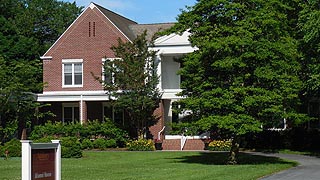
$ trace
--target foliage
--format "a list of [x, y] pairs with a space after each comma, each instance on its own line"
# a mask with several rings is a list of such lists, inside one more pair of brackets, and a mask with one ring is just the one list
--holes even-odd
[[59, 137], [59, 138], [51, 136], [47, 136], [37, 139], [33, 140], [33, 143], [51, 143], [51, 139], [52, 140], [58, 139], [61, 140], [61, 157], [66, 158], [80, 158], [82, 157], [82, 153], [81, 148], [82, 150], [82, 145], [79, 140], [75, 137]]
[[[43, 125], [35, 126], [33, 130], [30, 135], [30, 139], [36, 140], [43, 137], [52, 136], [56, 138], [63, 137], [77, 137], [80, 139], [92, 139], [103, 138], [107, 140], [112, 140], [107, 143], [109, 143], [108, 147], [118, 146], [119, 147], [123, 147], [128, 137], [127, 133], [123, 130], [115, 126], [114, 123], [109, 120], [102, 122], [96, 121], [88, 121], [86, 124], [82, 125], [78, 123], [63, 124], [62, 122], [58, 122], [52, 123], [53, 122], [48, 122]], [[116, 143], [116, 145], [113, 145], [114, 140]]]
[[232, 144], [231, 140], [214, 140], [210, 142], [208, 146], [208, 150], [215, 151], [230, 151], [231, 149]]
[[302, 9], [299, 14], [299, 28], [302, 33], [301, 41], [300, 45], [300, 49], [303, 55], [303, 59], [302, 64], [303, 67], [302, 72], [302, 78], [304, 81], [304, 92], [307, 97], [320, 97], [320, 57], [319, 53], [320, 49], [320, 31], [318, 27], [320, 26], [319, 18], [320, 14], [319, 0], [315, 0], [313, 1], [306, 1], [300, 4]]
[[137, 140], [131, 141], [127, 143], [127, 147], [129, 151], [154, 151], [155, 149], [154, 143], [153, 141], [149, 139], [149, 140], [144, 139], [141, 139]]
[[195, 123], [189, 122], [191, 123], [187, 122], [179, 122], [177, 123], [173, 123], [171, 124], [172, 130], [169, 132], [172, 134], [181, 134], [191, 136], [198, 135], [200, 131], [200, 127]]
[[[179, 101], [181, 111], [188, 110], [192, 112], [191, 117], [203, 130], [219, 129], [228, 133], [233, 142], [234, 147], [238, 146], [239, 137], [250, 132], [257, 132], [262, 130], [261, 125], [265, 128], [273, 127], [280, 120], [284, 118], [292, 125], [298, 125], [308, 119], [306, 115], [298, 113], [299, 101], [299, 94], [303, 85], [299, 75], [301, 68], [299, 61], [298, 42], [296, 38], [295, 27], [296, 16], [292, 16], [297, 2], [291, 2], [275, 0], [267, 1], [252, 0], [246, 1], [236, 1], [222, 0], [204, 1], [200, 0], [194, 6], [183, 12], [178, 18], [178, 22], [171, 31], [183, 31], [187, 30], [191, 33], [190, 38], [191, 43], [199, 49], [180, 60], [183, 65], [179, 73], [184, 79], [181, 84], [183, 91], [179, 95], [187, 97]], [[236, 151], [237, 147], [231, 149]]]
[[39, 58], [67, 27], [80, 13], [82, 8], [77, 7], [75, 3], [66, 2], [54, 0], [2, 0], [0, 4], [0, 98], [0, 141], [4, 142], [13, 137], [20, 137], [21, 133], [24, 128], [31, 128], [36, 123], [36, 119], [42, 115], [35, 110], [45, 105], [41, 105], [35, 101], [34, 93], [41, 92], [43, 84], [42, 81], [42, 65]]
[[89, 139], [83, 139], [81, 142], [81, 148], [84, 150], [93, 149], [93, 142]]
[[95, 139], [93, 142], [93, 148], [103, 150], [107, 148], [113, 148], [117, 146], [116, 141], [113, 139], [105, 140], [107, 139], [101, 138], [97, 138], [99, 139]]
[[8, 151], [8, 156], [11, 157], [21, 157], [21, 142], [17, 139], [11, 139], [11, 140], [5, 143], [4, 146], [0, 147], [0, 155], [1, 157], [5, 157], [5, 152]]
[[76, 137], [63, 137], [59, 138], [61, 141], [61, 157], [64, 158], [81, 158], [82, 156], [81, 145], [79, 141]]
[[245, 136], [241, 144], [241, 148], [261, 150], [266, 150], [277, 151], [281, 149], [288, 149], [297, 151], [301, 151], [320, 152], [320, 145], [318, 141], [320, 137], [320, 132], [316, 129], [306, 129], [300, 127], [289, 129], [283, 131], [270, 131], [266, 130], [258, 133], [251, 133]]
[[156, 117], [152, 116], [154, 111], [159, 105], [159, 102], [161, 95], [157, 86], [159, 79], [157, 72], [156, 52], [149, 49], [149, 45], [152, 45], [152, 42], [148, 42], [146, 38], [146, 31], [140, 35], [132, 42], [124, 42], [119, 39], [118, 41], [118, 45], [111, 48], [118, 59], [107, 59], [104, 65], [104, 74], [107, 78], [103, 81], [101, 81], [109, 95], [115, 99], [114, 106], [118, 109], [123, 109], [128, 116], [125, 122], [132, 128], [137, 128], [137, 136], [141, 138], [146, 132], [146, 128], [154, 123]]

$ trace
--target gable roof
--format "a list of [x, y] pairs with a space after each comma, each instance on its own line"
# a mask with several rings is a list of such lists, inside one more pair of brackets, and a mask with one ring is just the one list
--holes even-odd
[[115, 26], [131, 40], [132, 40], [136, 37], [129, 27], [130, 25], [134, 25], [138, 23], [136, 22], [131, 20], [118, 14], [103, 7], [94, 3], [91, 4], [93, 4], [111, 21]]
[[146, 30], [147, 30], [147, 39], [150, 40], [154, 34], [160, 31], [166, 30], [174, 25], [174, 23], [167, 23], [145, 24], [139, 24], [136, 22], [118, 14], [92, 2], [89, 6], [84, 9], [84, 10], [65, 31], [56, 41], [45, 53], [42, 57], [39, 58], [44, 59], [49, 59], [53, 58], [50, 56], [46, 56], [46, 55], [50, 50], [59, 40], [65, 33], [77, 20], [85, 11], [89, 8], [93, 9], [95, 7], [111, 22], [117, 27], [120, 32], [127, 37], [129, 41], [133, 41], [137, 36], [141, 34]]

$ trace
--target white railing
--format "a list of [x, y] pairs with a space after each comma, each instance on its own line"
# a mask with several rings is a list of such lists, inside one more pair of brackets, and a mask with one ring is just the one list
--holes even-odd
[[182, 151], [184, 147], [187, 140], [187, 136], [182, 135], [181, 138], [181, 143], [180, 150]]
[[161, 140], [161, 133], [164, 131], [165, 127], [164, 125], [163, 127], [158, 133], [158, 140]]

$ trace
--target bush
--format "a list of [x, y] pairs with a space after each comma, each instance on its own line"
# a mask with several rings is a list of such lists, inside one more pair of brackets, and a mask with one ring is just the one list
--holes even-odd
[[5, 143], [3, 147], [1, 147], [0, 152], [1, 153], [0, 156], [5, 157], [5, 152], [8, 151], [9, 158], [10, 157], [21, 157], [21, 144], [20, 140], [16, 139], [14, 139], [10, 140], [11, 141]]
[[135, 140], [128, 143], [127, 142], [127, 147], [129, 151], [154, 151], [155, 149], [154, 142], [151, 140], [139, 139], [141, 140]]
[[93, 146], [95, 149], [99, 149], [102, 150], [106, 148], [106, 140], [102, 138], [97, 138], [99, 139], [95, 139], [93, 142]]
[[61, 154], [62, 158], [81, 158], [82, 156], [81, 145], [79, 141], [76, 137], [62, 137], [61, 139], [60, 137], [61, 143]]
[[83, 150], [86, 149], [92, 149], [93, 147], [93, 142], [89, 139], [83, 139], [81, 143], [81, 147]]
[[213, 140], [213, 141], [209, 143], [208, 148], [208, 150], [215, 151], [229, 151], [231, 150], [232, 142], [229, 140]]
[[80, 139], [96, 139], [100, 138], [109, 139], [113, 141], [108, 143], [112, 143], [111, 147], [115, 146], [112, 144], [115, 139], [116, 143], [115, 147], [124, 147], [128, 137], [127, 133], [123, 130], [117, 127], [110, 120], [106, 120], [106, 122], [90, 121], [86, 124], [82, 125], [79, 123], [62, 124], [60, 121], [55, 123], [49, 122], [44, 125], [36, 126], [30, 135], [30, 139], [35, 140], [45, 137], [49, 136], [50, 137], [56, 137], [53, 139], [59, 139], [59, 137], [77, 137]]
[[113, 139], [108, 139], [110, 140], [106, 140], [106, 148], [113, 148], [117, 147], [117, 144], [115, 140]]

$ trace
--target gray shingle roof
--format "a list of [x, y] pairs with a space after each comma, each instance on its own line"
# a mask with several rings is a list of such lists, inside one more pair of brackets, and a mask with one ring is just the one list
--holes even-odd
[[94, 3], [97, 8], [113, 23], [119, 28], [119, 30], [123, 32], [131, 41], [135, 39], [138, 35], [142, 34], [146, 29], [147, 31], [147, 39], [150, 40], [154, 34], [160, 31], [166, 30], [174, 25], [174, 23], [167, 23], [147, 24], [138, 24], [138, 23], [120, 15], [109, 10], [101, 6]]
[[95, 4], [96, 7], [113, 23], [131, 40], [135, 38], [136, 37], [133, 33], [129, 27], [131, 25], [137, 24], [136, 22], [124, 17], [105, 8], [99, 5]]
[[147, 30], [147, 39], [150, 40], [151, 40], [152, 36], [156, 33], [160, 31], [166, 30], [174, 25], [174, 23], [160, 23], [156, 24], [142, 24], [130, 25], [130, 28], [135, 36], [135, 37], [141, 34], [146, 30]]

